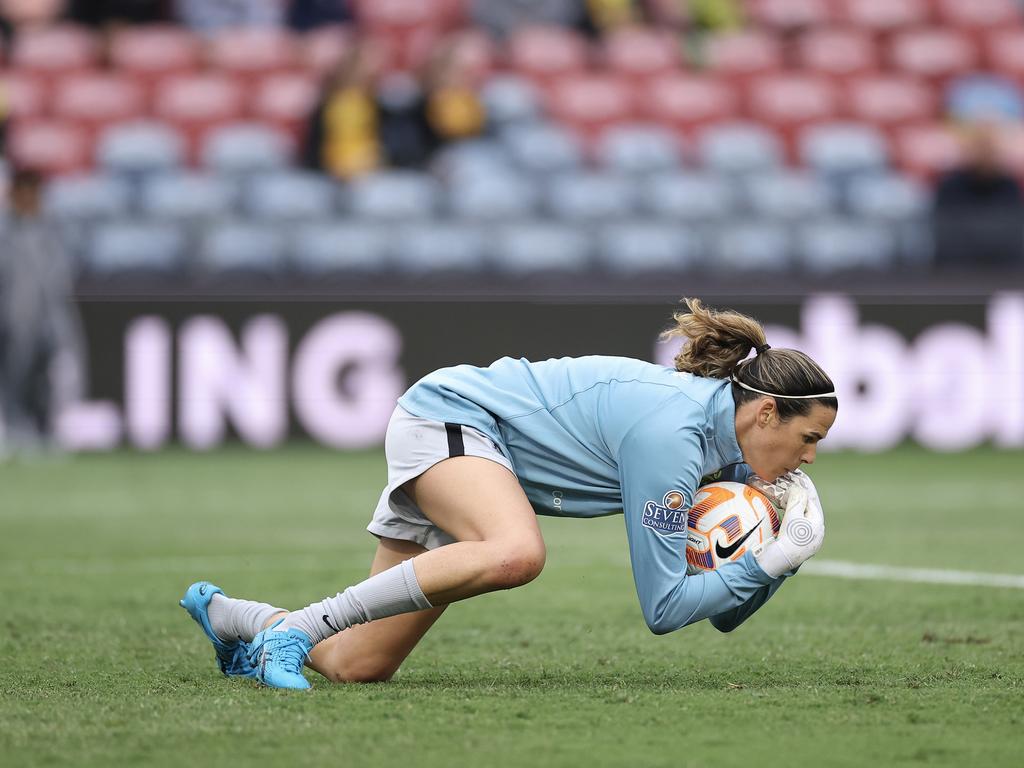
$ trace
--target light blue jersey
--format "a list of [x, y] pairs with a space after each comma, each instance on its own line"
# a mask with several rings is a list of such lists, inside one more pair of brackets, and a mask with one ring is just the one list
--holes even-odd
[[748, 474], [735, 434], [735, 406], [728, 381], [698, 377], [634, 359], [596, 356], [534, 362], [506, 357], [485, 368], [463, 365], [436, 371], [416, 383], [398, 402], [409, 412], [422, 418], [474, 427], [488, 435], [509, 459], [536, 513], [580, 518], [624, 513], [634, 578], [644, 617], [652, 631], [661, 635], [709, 616], [716, 627], [727, 632], [740, 624], [772, 595], [784, 580], [767, 577], [751, 554], [709, 573], [686, 576], [686, 515], [702, 478], [723, 470], [723, 479], [744, 479]]

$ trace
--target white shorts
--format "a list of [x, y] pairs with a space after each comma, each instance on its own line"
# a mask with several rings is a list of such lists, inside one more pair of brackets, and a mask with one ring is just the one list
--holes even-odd
[[399, 406], [395, 410], [388, 425], [385, 440], [385, 452], [388, 469], [388, 483], [382, 494], [367, 530], [376, 536], [411, 541], [430, 549], [453, 543], [455, 539], [428, 519], [400, 486], [419, 476], [436, 464], [451, 457], [465, 455], [485, 458], [500, 464], [514, 473], [511, 463], [493, 440], [477, 429], [467, 426], [433, 421], [414, 416]]

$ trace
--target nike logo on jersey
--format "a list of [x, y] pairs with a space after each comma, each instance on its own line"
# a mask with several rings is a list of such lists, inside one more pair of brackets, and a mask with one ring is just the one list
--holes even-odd
[[726, 547], [722, 547], [720, 542], [716, 542], [715, 548], [717, 557], [724, 560], [730, 558], [757, 529], [764, 519], [763, 518], [745, 534], [736, 541]]

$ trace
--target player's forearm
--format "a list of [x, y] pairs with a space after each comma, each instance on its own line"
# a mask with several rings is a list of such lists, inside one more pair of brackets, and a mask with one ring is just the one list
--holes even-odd
[[771, 584], [757, 590], [751, 599], [734, 609], [709, 617], [710, 622], [719, 632], [731, 632], [753, 615], [760, 607], [764, 605], [781, 586], [786, 579], [783, 577], [776, 580]]
[[741, 607], [756, 597], [759, 590], [772, 584], [773, 580], [762, 571], [753, 557], [748, 555], [735, 562], [725, 564], [715, 571], [688, 576], [661, 593], [654, 587], [646, 589], [638, 583], [638, 589], [645, 619], [653, 634], [664, 634], [681, 628], [700, 620], [725, 613]]

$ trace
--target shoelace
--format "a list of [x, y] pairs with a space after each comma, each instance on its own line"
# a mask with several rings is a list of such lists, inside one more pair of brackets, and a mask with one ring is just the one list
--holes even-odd
[[289, 671], [301, 673], [302, 666], [308, 655], [305, 644], [300, 638], [290, 634], [280, 633], [284, 637], [274, 638], [274, 643], [267, 647], [268, 660], [283, 666]]
[[250, 672], [253, 668], [249, 659], [248, 650], [245, 646], [246, 644], [239, 642], [235, 648], [230, 661], [227, 666], [229, 672], [233, 674], [237, 674]]

